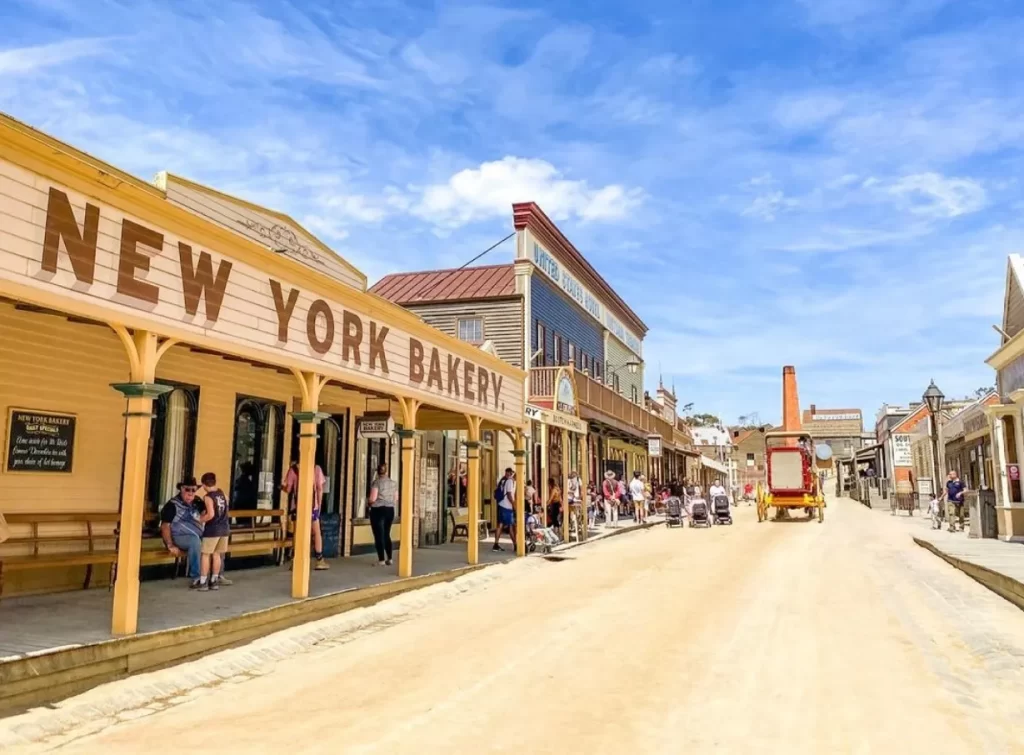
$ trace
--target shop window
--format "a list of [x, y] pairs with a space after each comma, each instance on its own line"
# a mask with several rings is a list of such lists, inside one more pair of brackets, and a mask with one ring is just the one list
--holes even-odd
[[634, 404], [639, 404], [639, 396], [637, 387], [634, 384], [631, 388], [631, 399]]
[[153, 413], [154, 417], [151, 427], [147, 476], [147, 513], [155, 518], [162, 504], [176, 495], [178, 482], [184, 477], [195, 475], [194, 460], [199, 394], [199, 387], [160, 381], [164, 385], [174, 385], [174, 389], [154, 401]]
[[534, 351], [538, 356], [533, 360], [541, 365], [547, 365], [547, 352], [546, 329], [544, 325], [538, 321], [536, 324], [536, 347]]
[[568, 360], [567, 364], [572, 364], [570, 365], [576, 366], [577, 357], [577, 353], [575, 345], [570, 342], [567, 347], [568, 355]]
[[555, 365], [561, 365], [563, 356], [562, 341], [561, 336], [556, 332], [553, 336], [553, 356]]
[[484, 340], [483, 329], [483, 319], [478, 317], [477, 318], [458, 319], [458, 338], [463, 341], [477, 345], [482, 344]]
[[612, 386], [615, 392], [617, 393], [621, 392], [620, 377], [617, 373], [612, 375]]
[[585, 373], [589, 374], [591, 369], [590, 358], [586, 353], [582, 353], [582, 368]]
[[236, 400], [235, 423], [233, 449], [231, 498], [233, 507], [240, 509], [265, 508], [276, 508], [276, 492], [280, 489], [282, 472], [285, 404], [278, 402], [239, 395]]

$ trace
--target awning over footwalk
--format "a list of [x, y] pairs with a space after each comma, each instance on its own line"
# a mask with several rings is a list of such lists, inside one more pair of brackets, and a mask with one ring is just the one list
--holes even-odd
[[700, 457], [700, 462], [702, 467], [711, 468], [724, 474], [729, 472], [727, 466], [721, 462], [706, 456], [702, 455]]

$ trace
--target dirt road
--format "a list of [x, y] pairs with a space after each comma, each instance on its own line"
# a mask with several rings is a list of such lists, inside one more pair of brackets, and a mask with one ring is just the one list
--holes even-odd
[[736, 526], [700, 531], [657, 528], [575, 550], [560, 564], [531, 559], [503, 567], [502, 579], [399, 624], [277, 664], [267, 675], [235, 683], [63, 746], [60, 752], [134, 753], [167, 749], [175, 752], [444, 753], [524, 752], [593, 753], [1024, 753], [1024, 614], [920, 548], [887, 516], [843, 500], [829, 506], [826, 523], [757, 523], [751, 508], [739, 509]]

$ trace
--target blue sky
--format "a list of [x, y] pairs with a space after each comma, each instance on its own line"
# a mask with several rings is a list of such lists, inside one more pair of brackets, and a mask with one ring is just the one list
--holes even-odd
[[[950, 397], [994, 382], [984, 359], [997, 346], [1007, 252], [1024, 250], [1024, 86], [1024, 10], [1016, 0], [710, 0], [516, 4], [366, 0], [171, 2], [112, 0], [8, 0], [0, 5], [0, 109], [146, 179], [164, 168], [291, 213], [375, 280], [389, 271], [459, 265], [511, 231], [511, 201], [537, 200], [647, 323], [648, 383], [656, 384], [659, 367], [684, 402], [731, 419], [757, 411], [764, 422], [779, 419], [781, 365], [796, 364], [803, 405], [860, 407], [871, 417], [881, 403], [915, 400], [932, 377]], [[509, 244], [486, 260], [510, 259]]]

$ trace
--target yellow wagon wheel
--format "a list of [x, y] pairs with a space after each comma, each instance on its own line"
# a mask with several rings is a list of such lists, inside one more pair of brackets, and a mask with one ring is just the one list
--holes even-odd
[[762, 486], [758, 483], [757, 494], [757, 514], [759, 523], [765, 521], [768, 517], [767, 496]]

